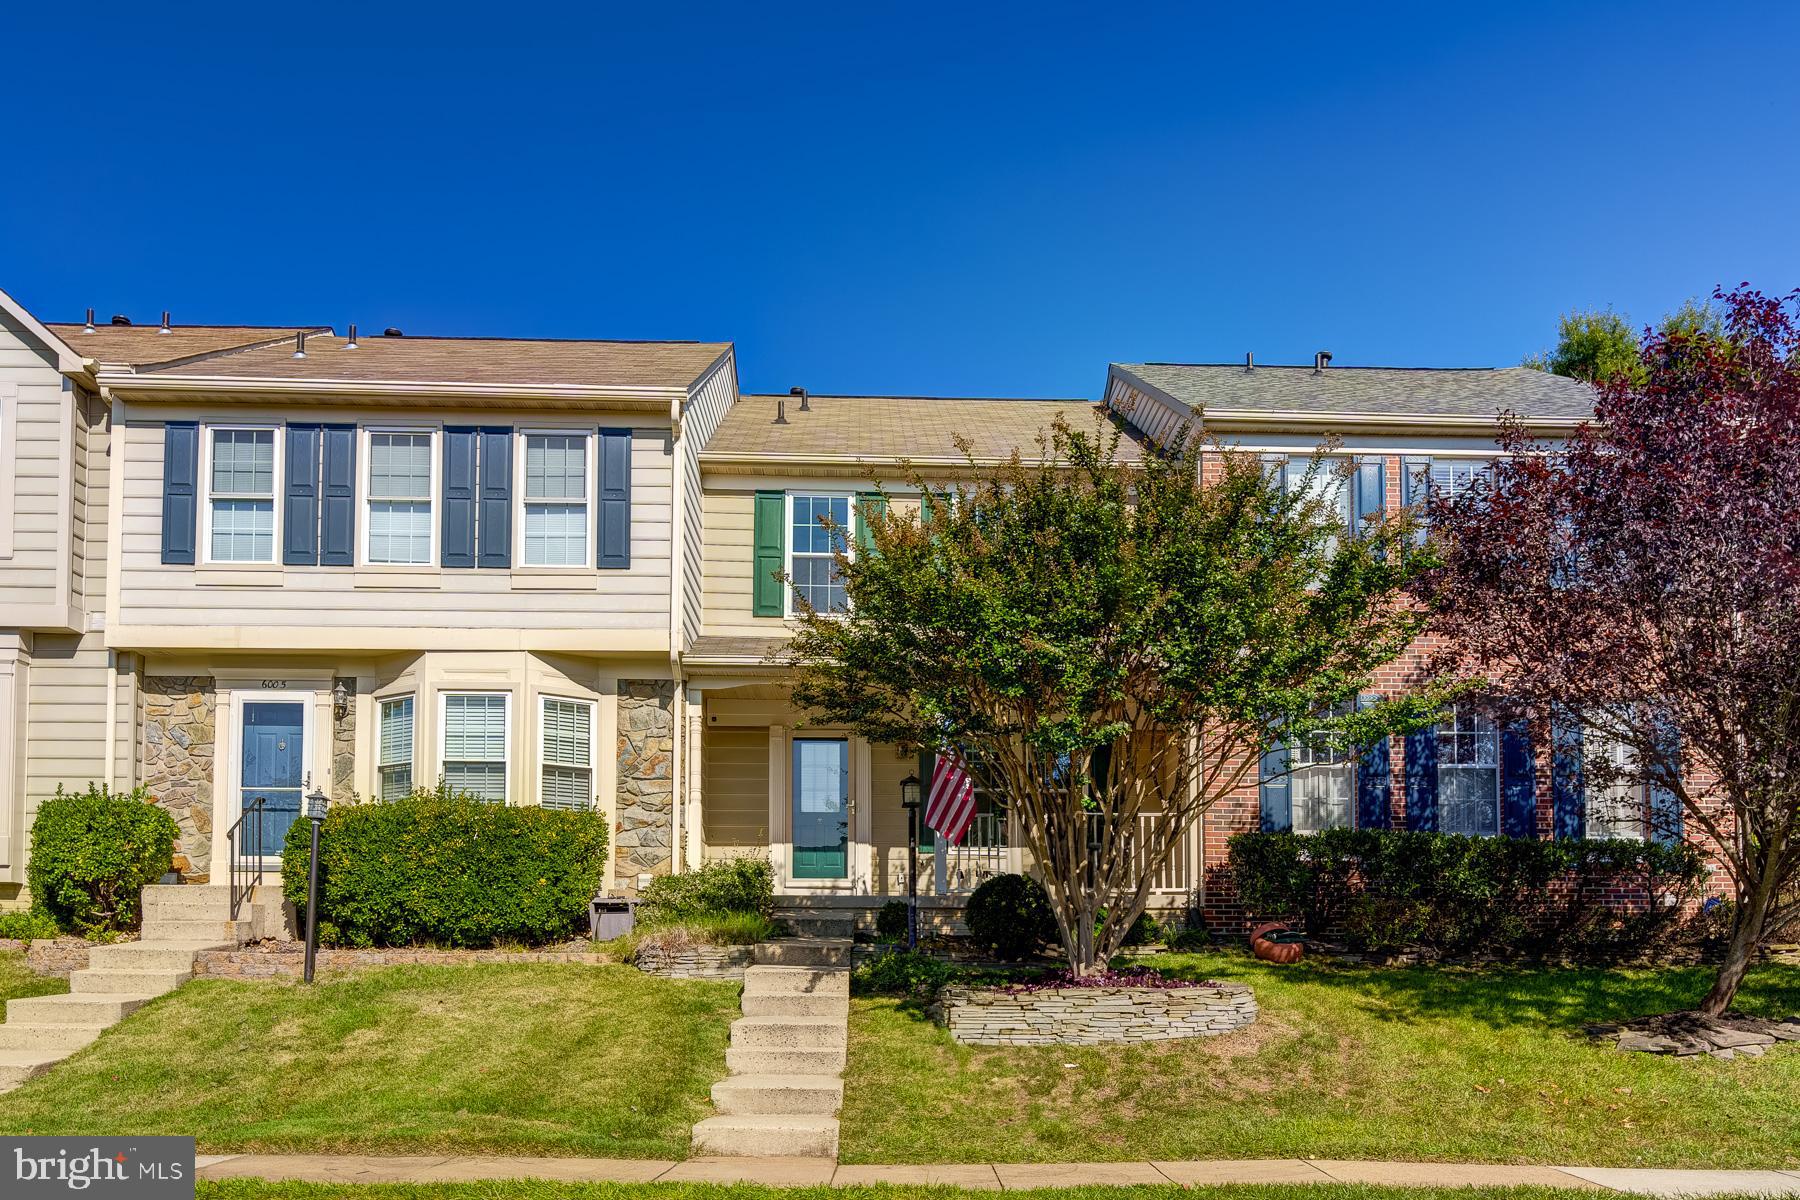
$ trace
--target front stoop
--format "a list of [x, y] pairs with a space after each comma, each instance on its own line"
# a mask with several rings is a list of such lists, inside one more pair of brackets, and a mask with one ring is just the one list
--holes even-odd
[[718, 1114], [694, 1125], [692, 1150], [696, 1156], [836, 1158], [847, 1041], [849, 940], [799, 938], [761, 944], [754, 949], [754, 965], [746, 970], [742, 1002], [743, 1016], [732, 1024], [727, 1064], [732, 1076], [714, 1085], [711, 1096]]
[[231, 920], [228, 887], [205, 885], [154, 885], [144, 890], [142, 933], [139, 941], [96, 946], [89, 952], [89, 967], [72, 973], [68, 994], [17, 999], [6, 1002], [6, 1022], [0, 1025], [0, 1092], [10, 1091], [99, 1038], [105, 1030], [144, 1004], [192, 979], [196, 955], [200, 950], [237, 946], [260, 935], [268, 905], [252, 904], [249, 917]]

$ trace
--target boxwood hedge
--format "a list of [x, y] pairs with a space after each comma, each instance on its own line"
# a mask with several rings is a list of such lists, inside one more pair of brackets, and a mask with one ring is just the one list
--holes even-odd
[[90, 783], [82, 794], [68, 794], [59, 786], [55, 795], [40, 805], [32, 826], [28, 881], [34, 904], [63, 927], [92, 937], [137, 929], [140, 921], [141, 891], [170, 870], [178, 828], [168, 812], [152, 803], [143, 788], [127, 793], [114, 793]]

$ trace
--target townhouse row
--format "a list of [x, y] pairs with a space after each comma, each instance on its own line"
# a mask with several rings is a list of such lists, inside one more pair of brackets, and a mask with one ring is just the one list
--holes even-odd
[[[904, 892], [907, 836], [898, 783], [930, 762], [802, 719], [770, 654], [790, 635], [791, 597], [781, 571], [819, 608], [843, 604], [821, 516], [855, 532], [870, 490], [916, 505], [902, 461], [934, 482], [968, 476], [959, 434], [982, 465], [1026, 451], [1059, 415], [1079, 425], [1107, 409], [1125, 421], [1127, 457], [1186, 424], [1284, 463], [1301, 464], [1327, 434], [1356, 470], [1325, 482], [1349, 520], [1410, 502], [1425, 479], [1456, 488], [1494, 457], [1494, 417], [1506, 409], [1552, 439], [1591, 413], [1586, 386], [1529, 369], [1420, 370], [1310, 366], [1112, 364], [1100, 401], [740, 394], [731, 344], [442, 338], [313, 329], [43, 322], [0, 293], [0, 731], [0, 903], [21, 898], [32, 813], [59, 786], [146, 787], [180, 825], [177, 870], [190, 882], [221, 878], [253, 812], [267, 863], [313, 787], [341, 801], [387, 798], [439, 782], [507, 803], [600, 808], [616, 830], [607, 885], [628, 894], [650, 876], [733, 854], [768, 854], [791, 903], [860, 907]], [[1518, 836], [1653, 832], [1657, 797], [1587, 794], [1530, 735], [1460, 711], [1429, 736], [1347, 757], [1297, 735], [1264, 780], [1214, 810], [1157, 883], [1163, 904], [1201, 907], [1228, 836], [1245, 829], [1389, 823]], [[948, 905], [988, 874], [1027, 865], [1009, 814], [987, 800], [962, 846], [925, 848], [923, 890]]]

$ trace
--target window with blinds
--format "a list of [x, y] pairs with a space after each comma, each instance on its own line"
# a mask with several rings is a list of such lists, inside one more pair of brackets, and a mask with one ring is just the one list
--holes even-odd
[[524, 440], [524, 561], [527, 566], [578, 567], [588, 564], [588, 495], [587, 471], [589, 438], [583, 435], [555, 434], [528, 434]]
[[549, 697], [543, 697], [540, 724], [541, 738], [540, 802], [543, 807], [586, 811], [593, 806], [593, 737], [594, 707], [591, 702]]
[[507, 798], [507, 773], [508, 693], [447, 693], [444, 697], [442, 752], [443, 778], [452, 791], [503, 804]]
[[402, 799], [413, 791], [414, 699], [410, 696], [381, 701], [379, 710], [378, 797], [384, 801]]
[[212, 429], [210, 470], [208, 478], [208, 509], [210, 522], [209, 559], [215, 562], [273, 563], [275, 559], [275, 431], [271, 429], [228, 429]]
[[368, 509], [366, 562], [385, 564], [429, 564], [432, 560], [432, 435], [428, 432], [373, 432], [369, 434], [367, 502]]

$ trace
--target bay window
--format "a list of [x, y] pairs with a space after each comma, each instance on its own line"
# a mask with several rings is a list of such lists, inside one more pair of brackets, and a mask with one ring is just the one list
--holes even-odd
[[413, 789], [414, 723], [414, 698], [409, 696], [383, 700], [379, 703], [377, 786], [378, 798], [383, 801], [405, 798]]
[[492, 692], [444, 693], [443, 698], [441, 745], [442, 777], [452, 791], [503, 804], [507, 798], [507, 776], [509, 761], [509, 693]]
[[592, 808], [594, 797], [594, 706], [592, 702], [546, 696], [542, 698], [540, 718], [540, 804], [547, 808], [586, 810]]

